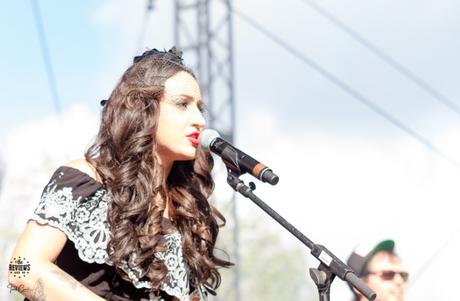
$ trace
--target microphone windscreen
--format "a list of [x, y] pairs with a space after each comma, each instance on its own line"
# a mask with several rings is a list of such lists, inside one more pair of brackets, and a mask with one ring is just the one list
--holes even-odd
[[204, 129], [200, 134], [198, 140], [201, 147], [208, 149], [213, 141], [220, 136], [218, 132], [212, 129]]

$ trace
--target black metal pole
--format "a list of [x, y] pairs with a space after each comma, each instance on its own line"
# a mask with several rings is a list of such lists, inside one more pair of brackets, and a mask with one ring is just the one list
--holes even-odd
[[[320, 300], [329, 300], [329, 295], [330, 285], [336, 275], [337, 276], [347, 282], [359, 291], [369, 300], [374, 300], [376, 295], [360, 278], [356, 276], [352, 269], [338, 258], [324, 246], [314, 243], [285, 219], [265, 203], [253, 193], [254, 183], [252, 188], [246, 186], [242, 180], [238, 178], [239, 174], [234, 173], [229, 167], [228, 170], [227, 183], [236, 191], [245, 197], [250, 199], [258, 206], [298, 239], [311, 250], [311, 254], [321, 262], [318, 268], [319, 273], [313, 272], [309, 272], [314, 275], [313, 280], [321, 280], [318, 289], [320, 293]], [[326, 277], [324, 284], [322, 276]], [[322, 272], [326, 272], [325, 276]]]

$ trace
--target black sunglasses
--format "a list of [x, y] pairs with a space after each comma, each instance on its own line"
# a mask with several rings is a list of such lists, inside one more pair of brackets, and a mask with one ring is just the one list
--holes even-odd
[[367, 272], [366, 275], [375, 275], [379, 276], [382, 280], [386, 281], [390, 281], [394, 279], [397, 274], [400, 275], [404, 282], [406, 282], [407, 281], [409, 276], [408, 272], [400, 271], [396, 271], [384, 270], [386, 271], [371, 272]]

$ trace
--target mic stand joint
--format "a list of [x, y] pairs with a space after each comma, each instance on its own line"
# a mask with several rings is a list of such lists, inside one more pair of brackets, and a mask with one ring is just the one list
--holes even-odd
[[319, 300], [322, 301], [329, 301], [330, 299], [330, 290], [331, 284], [335, 277], [335, 274], [332, 273], [321, 263], [318, 268], [309, 268], [310, 276], [317, 287], [319, 294]]
[[310, 249], [313, 256], [321, 262], [317, 269], [310, 269], [310, 276], [317, 285], [320, 296], [320, 301], [329, 301], [330, 286], [335, 276], [347, 282], [354, 287], [360, 292], [369, 300], [374, 300], [376, 295], [352, 270], [349, 266], [344, 263], [325, 247], [314, 243], [304, 235], [280, 215], [266, 204], [251, 191], [256, 188], [252, 183], [251, 187], [246, 186], [243, 181], [238, 178], [241, 174], [228, 168], [227, 171], [228, 172], [227, 181], [230, 186], [245, 197], [250, 199], [263, 210]]

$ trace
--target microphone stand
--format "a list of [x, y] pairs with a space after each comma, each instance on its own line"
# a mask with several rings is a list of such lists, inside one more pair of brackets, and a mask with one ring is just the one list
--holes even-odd
[[325, 247], [321, 245], [316, 244], [309, 239], [298, 230], [285, 219], [265, 203], [252, 192], [255, 190], [255, 184], [250, 181], [248, 188], [239, 177], [241, 175], [229, 168], [227, 168], [228, 175], [227, 182], [233, 189], [245, 197], [250, 199], [263, 210], [310, 249], [312, 255], [320, 261], [318, 268], [310, 268], [310, 276], [317, 287], [320, 301], [330, 301], [330, 287], [332, 282], [336, 276], [353, 286], [369, 300], [374, 300], [376, 295], [353, 271], [349, 266], [344, 263]]

